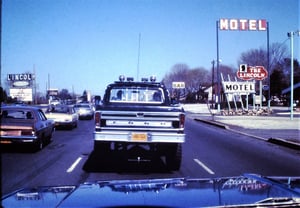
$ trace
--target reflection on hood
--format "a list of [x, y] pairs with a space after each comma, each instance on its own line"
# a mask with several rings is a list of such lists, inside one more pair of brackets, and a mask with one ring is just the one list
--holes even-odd
[[276, 205], [278, 208], [280, 205], [289, 206], [300, 206], [300, 177], [264, 177], [250, 174], [245, 176], [207, 179], [196, 179], [174, 178], [163, 179], [133, 180], [100, 181], [92, 183], [85, 183], [78, 186], [42, 187], [31, 189], [22, 189], [6, 196], [1, 200], [4, 207], [94, 207], [117, 206], [139, 206], [202, 207], [235, 205], [251, 207], [264, 206], [270, 207]]

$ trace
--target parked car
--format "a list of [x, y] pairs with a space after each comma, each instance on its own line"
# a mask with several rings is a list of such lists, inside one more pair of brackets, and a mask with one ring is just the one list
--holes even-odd
[[1, 141], [0, 139], [1, 145], [19, 143], [28, 144], [32, 144], [35, 148], [39, 150], [43, 148], [45, 144], [49, 142], [55, 129], [54, 121], [46, 117], [42, 110], [36, 107], [28, 106], [13, 105], [11, 106], [1, 106], [1, 123], [0, 127]]
[[75, 111], [78, 113], [79, 117], [79, 119], [83, 119], [87, 118], [88, 119], [92, 119], [94, 115], [94, 111], [92, 107], [89, 103], [77, 103], [79, 104], [75, 104], [74, 107]]
[[50, 105], [46, 112], [46, 117], [54, 120], [55, 122], [55, 126], [57, 127], [61, 127], [76, 128], [78, 123], [78, 115], [75, 110], [72, 106], [64, 105], [58, 105], [52, 106], [54, 105]]

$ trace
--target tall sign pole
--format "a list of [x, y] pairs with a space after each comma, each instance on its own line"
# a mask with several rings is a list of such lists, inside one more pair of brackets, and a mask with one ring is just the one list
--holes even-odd
[[[268, 50], [267, 54], [268, 58], [267, 69], [269, 73], [269, 26], [268, 22], [264, 19], [232, 19], [222, 18], [218, 20], [220, 21], [216, 21], [216, 26], [217, 46], [217, 60], [219, 60], [219, 33], [218, 35], [219, 30], [240, 31], [267, 31], [267, 46]], [[217, 61], [217, 80], [218, 82], [217, 93], [218, 113], [220, 110], [220, 73], [219, 64]], [[268, 87], [269, 93], [269, 101], [270, 99], [270, 86]], [[270, 85], [270, 79], [268, 79], [269, 84], [267, 85]]]
[[290, 39], [291, 61], [291, 89], [290, 104], [291, 102], [290, 107], [290, 119], [293, 120], [293, 105], [294, 101], [293, 103], [294, 97], [294, 66], [293, 59], [294, 61], [293, 46], [293, 34], [294, 36], [293, 32], [291, 32]]
[[220, 112], [220, 77], [219, 60], [219, 37], [218, 33], [219, 29], [219, 21], [216, 21], [216, 30], [217, 46], [217, 66], [216, 64], [217, 72], [217, 112]]
[[267, 22], [267, 63], [268, 79], [268, 109], [270, 109], [271, 102], [270, 98], [271, 100], [270, 91], [271, 88], [270, 83], [270, 62], [269, 43], [269, 22]]

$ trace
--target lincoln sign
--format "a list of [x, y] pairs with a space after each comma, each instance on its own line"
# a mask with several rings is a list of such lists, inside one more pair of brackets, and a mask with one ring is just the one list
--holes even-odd
[[255, 93], [255, 83], [253, 82], [233, 82], [227, 81], [229, 82], [223, 81], [222, 84], [223, 84], [223, 88], [225, 93], [233, 93], [248, 94]]
[[262, 66], [248, 66], [245, 64], [241, 64], [238, 72], [237, 73], [237, 77], [243, 80], [265, 80], [263, 79], [267, 78], [268, 74], [267, 70]]

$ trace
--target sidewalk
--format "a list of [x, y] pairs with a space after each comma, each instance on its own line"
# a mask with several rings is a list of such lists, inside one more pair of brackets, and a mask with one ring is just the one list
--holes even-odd
[[271, 107], [273, 113], [269, 115], [265, 116], [250, 116], [240, 115], [228, 116], [216, 115], [212, 116], [206, 104], [184, 104], [183, 107], [185, 109], [187, 116], [188, 116], [196, 120], [219, 126], [226, 129], [251, 136], [260, 139], [272, 142], [277, 143], [296, 146], [297, 149], [300, 149], [300, 112], [294, 112], [293, 121], [290, 117], [290, 112], [288, 111], [288, 107]]

